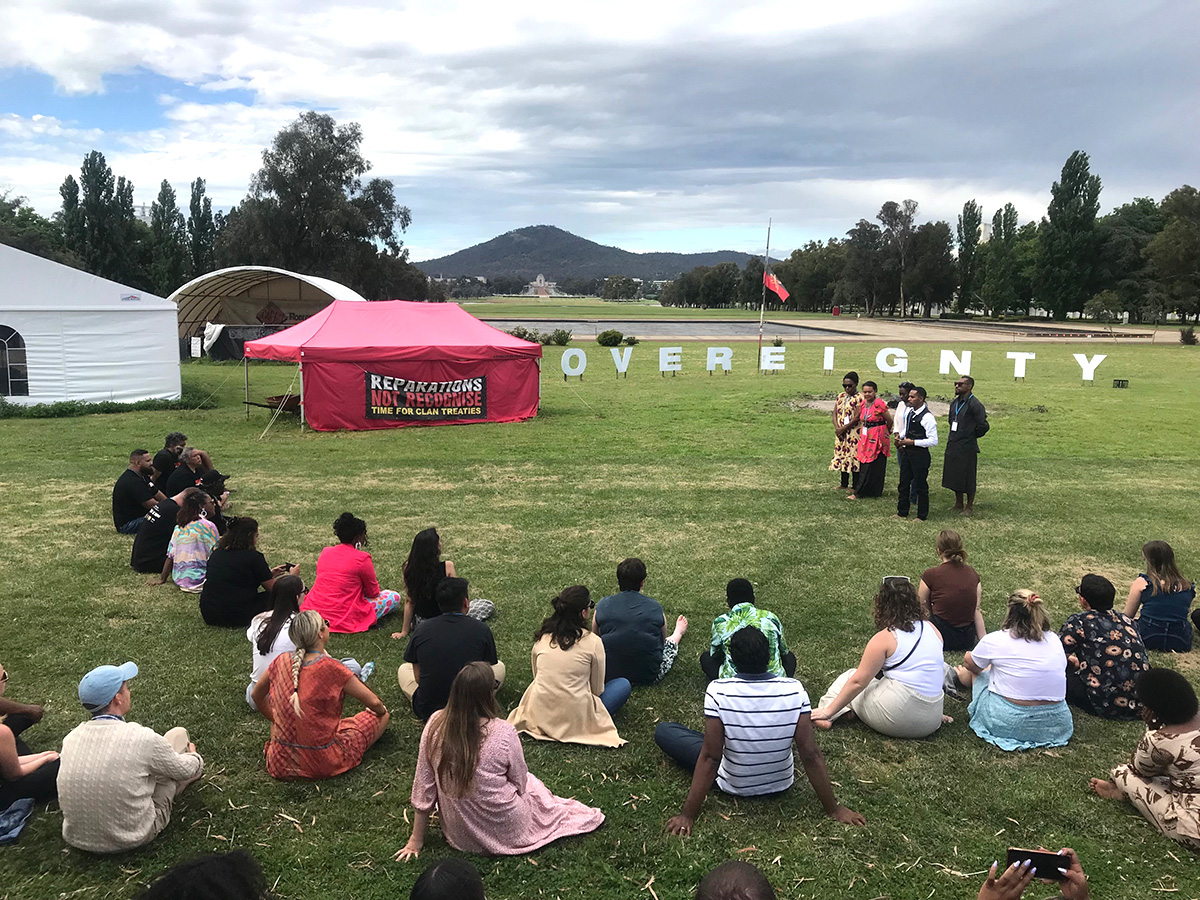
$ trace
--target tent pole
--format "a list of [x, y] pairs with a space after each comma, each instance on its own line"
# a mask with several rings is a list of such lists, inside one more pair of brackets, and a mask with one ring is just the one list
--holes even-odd
[[302, 432], [305, 424], [304, 397], [304, 384], [303, 377], [302, 350], [301, 352], [301, 358], [298, 363], [300, 399], [300, 426]]
[[246, 417], [248, 421], [250, 417], [249, 394], [248, 363], [248, 359], [243, 355], [244, 369], [244, 375]]

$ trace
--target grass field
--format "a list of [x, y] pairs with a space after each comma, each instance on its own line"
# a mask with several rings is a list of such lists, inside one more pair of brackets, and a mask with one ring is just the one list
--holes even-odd
[[[473, 314], [482, 318], [516, 317], [521, 318], [544, 318], [579, 317], [594, 319], [617, 319], [640, 318], [666, 319], [759, 319], [759, 309], [698, 309], [660, 306], [656, 301], [604, 301], [597, 298], [579, 298], [569, 297], [540, 300], [535, 298], [499, 296], [460, 301], [461, 305]], [[768, 318], [779, 319], [830, 318], [827, 313], [809, 313], [786, 310], [768, 311]]]
[[[1122, 595], [1140, 566], [1139, 546], [1150, 537], [1171, 541], [1186, 575], [1200, 573], [1200, 513], [1193, 484], [1200, 405], [1195, 394], [1200, 358], [1196, 348], [1113, 346], [1093, 386], [1081, 386], [1071, 346], [1039, 343], [1025, 383], [1011, 381], [1010, 344], [975, 347], [973, 372], [993, 425], [983, 444], [977, 519], [952, 520], [935, 455], [932, 517], [923, 525], [892, 520], [889, 500], [847, 503], [827, 468], [831, 442], [829, 418], [795, 402], [835, 391], [846, 368], [872, 378], [875, 344], [839, 345], [836, 377], [821, 376], [819, 347], [789, 348], [786, 373], [757, 376], [749, 351], [735, 350], [733, 374], [707, 376], [702, 345], [686, 346], [681, 376], [659, 377], [656, 344], [636, 346], [628, 379], [615, 379], [607, 351], [590, 344], [587, 380], [562, 381], [559, 348], [546, 348], [541, 415], [525, 424], [316, 435], [282, 420], [261, 440], [268, 414], [242, 411], [240, 364], [188, 364], [184, 382], [219, 401], [215, 409], [0, 422], [0, 597], [6, 626], [1, 651], [13, 699], [47, 703], [46, 719], [28, 735], [36, 750], [52, 748], [84, 717], [74, 695], [80, 674], [101, 662], [137, 661], [132, 719], [158, 729], [186, 725], [207, 761], [206, 777], [179, 800], [169, 829], [144, 851], [98, 859], [64, 847], [57, 808], [39, 811], [18, 844], [0, 849], [0, 898], [125, 898], [172, 863], [198, 853], [248, 848], [284, 898], [402, 898], [424, 863], [452, 852], [435, 827], [417, 864], [391, 861], [409, 835], [408, 799], [420, 731], [394, 681], [403, 648], [383, 630], [333, 639], [330, 652], [378, 662], [373, 685], [395, 713], [391, 728], [358, 770], [319, 785], [274, 783], [261, 762], [269, 725], [243, 705], [250, 655], [244, 634], [204, 627], [193, 596], [146, 583], [127, 567], [130, 539], [112, 533], [109, 493], [133, 446], [159, 447], [164, 433], [180, 427], [230, 475], [237, 511], [258, 517], [267, 560], [299, 562], [307, 578], [339, 512], [350, 509], [367, 520], [380, 582], [395, 589], [413, 533], [435, 523], [459, 572], [501, 609], [492, 626], [510, 674], [499, 700], [511, 709], [529, 680], [530, 635], [563, 585], [586, 583], [597, 597], [615, 590], [615, 563], [631, 554], [647, 560], [647, 592], [692, 621], [675, 670], [660, 686], [638, 690], [615, 721], [628, 746], [613, 751], [525, 742], [530, 769], [556, 791], [600, 806], [609, 818], [599, 833], [554, 844], [529, 858], [477, 859], [492, 898], [688, 898], [702, 873], [733, 855], [759, 864], [786, 898], [973, 898], [987, 866], [1010, 846], [1076, 847], [1099, 898], [1200, 897], [1198, 861], [1124, 807], [1091, 796], [1086, 781], [1128, 757], [1141, 727], [1077, 717], [1073, 742], [1057, 751], [1006, 754], [977, 739], [967, 726], [965, 704], [946, 701], [956, 721], [925, 741], [894, 741], [852, 724], [818, 735], [840, 801], [866, 815], [867, 828], [849, 829], [827, 819], [803, 777], [782, 799], [747, 801], [711, 794], [690, 839], [667, 838], [661, 828], [682, 804], [689, 779], [652, 744], [653, 726], [664, 719], [700, 726], [703, 678], [696, 663], [729, 577], [749, 576], [763, 605], [779, 613], [800, 663], [797, 675], [816, 699], [836, 674], [855, 663], [871, 630], [870, 599], [882, 574], [917, 574], [934, 562], [933, 537], [945, 526], [958, 527], [984, 583], [984, 619], [997, 628], [1009, 589], [1028, 586], [1046, 598], [1055, 626], [1076, 609], [1072, 588], [1087, 570], [1109, 575]], [[910, 376], [935, 395], [949, 396], [951, 377], [936, 375], [938, 346], [911, 347]], [[281, 392], [293, 370], [263, 363], [251, 369], [255, 396]], [[1197, 677], [1194, 657], [1153, 659]], [[1117, 376], [1131, 380], [1127, 391], [1108, 387]]]

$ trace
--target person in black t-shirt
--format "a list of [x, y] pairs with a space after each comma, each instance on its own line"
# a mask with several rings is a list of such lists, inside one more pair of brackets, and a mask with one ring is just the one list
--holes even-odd
[[180, 432], [171, 432], [166, 437], [164, 447], [155, 454], [153, 460], [154, 473], [153, 477], [156, 484], [165, 485], [167, 480], [179, 464], [179, 459], [186, 444], [187, 439], [185, 435]]
[[112, 496], [112, 507], [114, 523], [117, 532], [123, 534], [135, 534], [141, 524], [142, 519], [155, 504], [165, 499], [163, 493], [157, 489], [151, 479], [152, 463], [149, 451], [136, 448], [129, 456], [129, 465], [116, 482]]
[[227, 477], [215, 469], [211, 469], [203, 474], [199, 487], [213, 499], [215, 509], [211, 521], [217, 526], [219, 535], [225, 535], [229, 527], [229, 521], [224, 514], [229, 502], [229, 493], [225, 487]]
[[255, 615], [273, 608], [270, 592], [278, 576], [289, 573], [296, 574], [298, 569], [285, 563], [271, 568], [257, 547], [258, 523], [251, 517], [240, 517], [233, 520], [209, 559], [199, 604], [203, 619], [208, 625], [246, 628]]
[[199, 485], [205, 471], [200, 453], [194, 447], [186, 447], [183, 451], [180, 459], [180, 463], [168, 478], [163, 488], [164, 492], [169, 496], [180, 492], [187, 487], [194, 487]]
[[165, 565], [167, 552], [183, 499], [188, 492], [198, 492], [199, 488], [188, 488], [171, 497], [163, 500], [149, 510], [137, 531], [131, 551], [130, 565], [135, 571], [150, 574], [161, 574]]
[[399, 686], [411, 700], [414, 713], [424, 721], [446, 705], [453, 680], [462, 668], [471, 662], [482, 661], [492, 665], [497, 691], [504, 682], [506, 666], [498, 660], [493, 636], [487, 625], [467, 615], [470, 604], [467, 579], [451, 577], [440, 581], [437, 588], [437, 601], [442, 614], [423, 621], [415, 630], [405, 650], [404, 663], [398, 670]]

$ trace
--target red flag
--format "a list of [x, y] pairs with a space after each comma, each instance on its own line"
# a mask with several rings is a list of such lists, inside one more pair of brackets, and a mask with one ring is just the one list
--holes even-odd
[[765, 286], [776, 294], [782, 302], [786, 302], [789, 297], [789, 293], [778, 278], [772, 273], [765, 271], [763, 277], [763, 282]]

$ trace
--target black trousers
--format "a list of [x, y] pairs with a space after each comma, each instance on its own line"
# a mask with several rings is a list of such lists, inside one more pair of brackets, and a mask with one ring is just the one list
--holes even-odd
[[[0, 810], [5, 809], [16, 800], [30, 798], [39, 801], [51, 800], [57, 796], [57, 787], [56, 783], [60, 760], [55, 760], [41, 766], [30, 774], [12, 781], [0, 779]], [[13, 731], [18, 755], [29, 755], [31, 750], [20, 737], [21, 732], [33, 724], [32, 719], [22, 714], [10, 714], [3, 723]]]
[[[705, 650], [700, 657], [700, 666], [709, 682], [720, 677], [720, 672], [724, 659], [724, 654], [716, 658], [711, 657], [709, 650]], [[787, 676], [793, 677], [796, 669], [796, 659], [793, 651], [789, 651], [780, 660]]]
[[931, 463], [930, 451], [926, 448], [918, 447], [905, 447], [899, 451], [900, 474], [897, 510], [899, 516], [908, 517], [912, 497], [915, 493], [917, 508], [917, 518], [923, 520], [927, 519], [929, 508], [929, 496], [928, 475]]
[[930, 613], [930, 622], [936, 627], [943, 637], [943, 651], [966, 651], [974, 648], [978, 640], [974, 623], [960, 627], [952, 625], [936, 614]]

